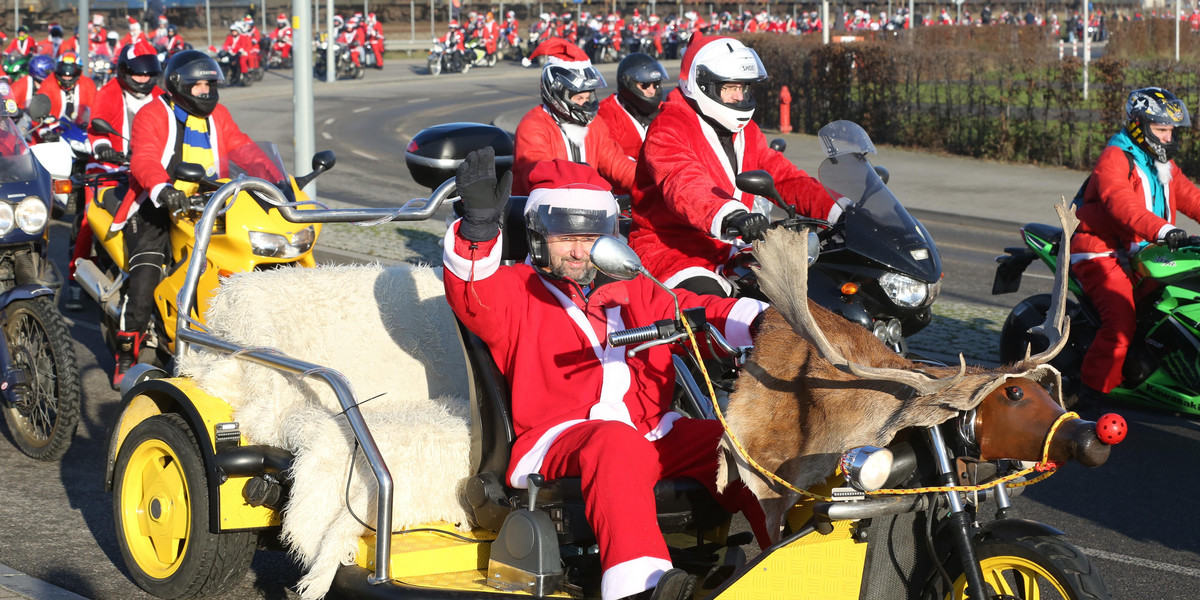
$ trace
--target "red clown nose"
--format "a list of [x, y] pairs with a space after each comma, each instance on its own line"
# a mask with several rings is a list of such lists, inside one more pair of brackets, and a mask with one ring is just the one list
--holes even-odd
[[1113, 445], [1119, 443], [1124, 440], [1127, 432], [1127, 424], [1123, 417], [1115, 413], [1109, 413], [1100, 417], [1096, 424], [1096, 430], [1097, 436], [1102, 443], [1109, 445]]

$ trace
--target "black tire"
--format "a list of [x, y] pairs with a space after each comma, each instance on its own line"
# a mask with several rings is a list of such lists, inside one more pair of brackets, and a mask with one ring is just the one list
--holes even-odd
[[[1047, 339], [1041, 336], [1029, 333], [1029, 329], [1043, 323], [1050, 308], [1051, 294], [1037, 294], [1022, 301], [1010, 312], [1001, 330], [999, 353], [1001, 363], [1006, 364], [1022, 360], [1028, 347], [1031, 355], [1035, 355], [1047, 349]], [[1067, 300], [1066, 317], [1072, 320], [1068, 345], [1049, 363], [1062, 373], [1064, 404], [1069, 408], [1076, 402], [1079, 385], [1079, 374], [1085, 349], [1092, 335], [1085, 319], [1072, 318], [1081, 313], [1080, 307], [1073, 300]]]
[[14, 301], [7, 307], [8, 319], [3, 331], [15, 367], [24, 370], [28, 384], [25, 406], [8, 408], [3, 411], [8, 428], [21, 451], [32, 458], [45, 461], [58, 460], [65, 454], [71, 443], [78, 424], [81, 396], [77, 363], [71, 335], [51, 296], [41, 296], [31, 299]]
[[[1022, 599], [1036, 597], [1045, 600], [1108, 600], [1109, 593], [1097, 569], [1081, 551], [1061, 538], [1054, 536], [1032, 536], [1010, 540], [990, 539], [977, 543], [976, 552], [983, 569], [984, 582], [992, 585], [1004, 600]], [[934, 577], [932, 588], [926, 595], [927, 599], [958, 600], [967, 598], [963, 593], [966, 583], [961, 566], [952, 560], [948, 567], [951, 579], [955, 582], [952, 590], [945, 590], [945, 583], [941, 577]], [[1037, 588], [1033, 590], [1022, 589], [1027, 581]]]
[[240, 583], [249, 569], [256, 546], [256, 534], [247, 532], [214, 534], [209, 531], [209, 486], [195, 435], [182, 416], [168, 413], [151, 417], [135, 426], [119, 449], [113, 483], [113, 509], [118, 543], [125, 563], [135, 583], [154, 596], [166, 599], [220, 596]]

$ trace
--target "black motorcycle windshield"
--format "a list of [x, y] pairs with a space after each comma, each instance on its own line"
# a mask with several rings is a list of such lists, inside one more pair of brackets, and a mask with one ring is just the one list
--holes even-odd
[[845, 245], [846, 249], [928, 283], [935, 283], [940, 279], [942, 266], [936, 247], [924, 227], [904, 209], [880, 178], [864, 154], [845, 154], [832, 158], [826, 159], [819, 168], [819, 179], [833, 199], [848, 197], [853, 204], [844, 211]]
[[0, 183], [9, 183], [22, 182], [36, 179], [38, 175], [33, 154], [12, 121], [6, 117], [0, 117]]

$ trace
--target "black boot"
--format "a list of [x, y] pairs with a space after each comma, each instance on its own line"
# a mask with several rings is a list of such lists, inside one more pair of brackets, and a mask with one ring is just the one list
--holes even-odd
[[119, 331], [116, 335], [115, 367], [111, 386], [115, 390], [119, 390], [125, 373], [137, 360], [143, 338], [141, 333], [135, 332]]
[[697, 578], [680, 569], [671, 569], [663, 574], [655, 587], [625, 598], [624, 600], [691, 600]]

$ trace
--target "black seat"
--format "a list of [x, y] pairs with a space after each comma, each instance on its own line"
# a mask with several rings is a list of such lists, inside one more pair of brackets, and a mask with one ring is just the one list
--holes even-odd
[[[463, 492], [479, 525], [498, 532], [508, 513], [527, 504], [527, 491], [509, 487], [505, 477], [515, 436], [512, 425], [510, 387], [496, 365], [486, 344], [459, 321], [457, 330], [470, 370], [472, 465], [475, 475], [468, 480]], [[688, 478], [661, 480], [654, 488], [659, 526], [665, 534], [714, 528], [727, 523], [731, 516], [699, 482]], [[538, 493], [537, 506], [549, 513], [556, 527], [560, 544], [590, 543], [595, 537], [585, 517], [580, 478], [564, 478], [547, 481]], [[525, 197], [513, 197], [505, 223], [502, 261], [510, 264], [524, 261], [527, 254], [523, 215]]]
[[1062, 238], [1062, 230], [1061, 226], [1036, 223], [1029, 223], [1023, 228], [1029, 233], [1039, 238], [1047, 241], [1051, 243], [1055, 246], [1054, 253], [1056, 254]]

